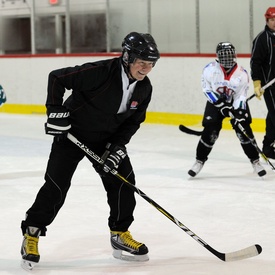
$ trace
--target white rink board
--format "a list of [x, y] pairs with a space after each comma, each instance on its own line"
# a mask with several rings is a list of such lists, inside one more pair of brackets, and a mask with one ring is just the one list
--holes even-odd
[[[204, 109], [206, 99], [201, 90], [200, 83], [201, 74], [203, 66], [215, 59], [210, 57], [161, 57], [149, 76], [153, 85], [153, 97], [149, 107], [148, 111], [153, 112], [178, 113], [181, 114], [202, 114]], [[6, 91], [9, 104], [27, 104], [44, 105], [47, 91], [47, 81], [49, 72], [62, 67], [79, 65], [88, 62], [104, 59], [111, 58], [110, 56], [100, 56], [96, 57], [42, 57], [20, 58], [1, 58], [1, 68], [7, 68], [1, 70], [1, 79], [0, 84], [2, 84]], [[260, 101], [254, 98], [250, 102], [251, 111], [254, 118], [265, 118], [266, 114], [266, 107], [263, 99]], [[238, 58], [238, 63], [246, 68], [250, 73], [249, 64], [250, 58]], [[249, 95], [253, 94], [253, 85], [251, 80]]]

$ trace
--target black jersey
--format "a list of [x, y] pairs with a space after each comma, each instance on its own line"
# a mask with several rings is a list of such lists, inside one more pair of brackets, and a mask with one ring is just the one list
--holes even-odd
[[[151, 99], [152, 87], [149, 79], [147, 76], [141, 81], [137, 81], [136, 85], [127, 105], [126, 111], [122, 113], [118, 113], [122, 99], [123, 93], [122, 75], [123, 69], [121, 62], [121, 58], [114, 58], [85, 64], [78, 66], [64, 68], [52, 71], [49, 75], [48, 88], [48, 93], [46, 102], [46, 106], [59, 106], [64, 104], [70, 112], [70, 120], [72, 128], [70, 132], [84, 142], [91, 142], [106, 141], [124, 145], [128, 143], [133, 135], [138, 129], [141, 123], [145, 120], [146, 110]], [[72, 90], [71, 94], [63, 104], [64, 95], [66, 90]]]
[[251, 76], [253, 80], [261, 80], [261, 85], [264, 86], [268, 82], [274, 78], [275, 78], [275, 33], [271, 32], [267, 26], [265, 26], [265, 29], [257, 35], [253, 42], [251, 60]]

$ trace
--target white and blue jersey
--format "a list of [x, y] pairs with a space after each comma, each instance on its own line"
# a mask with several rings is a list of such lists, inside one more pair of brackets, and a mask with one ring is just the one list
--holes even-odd
[[241, 66], [236, 64], [228, 75], [225, 70], [217, 61], [213, 61], [205, 66], [203, 70], [201, 80], [201, 84], [203, 92], [206, 96], [208, 101], [213, 104], [222, 97], [224, 97], [226, 102], [232, 103], [233, 109], [246, 109], [246, 100], [247, 94], [249, 87], [249, 76], [246, 70]]

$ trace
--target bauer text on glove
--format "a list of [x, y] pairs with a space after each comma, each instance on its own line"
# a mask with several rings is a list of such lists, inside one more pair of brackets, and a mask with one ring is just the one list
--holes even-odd
[[46, 134], [48, 134], [56, 136], [65, 136], [68, 132], [71, 127], [69, 119], [69, 111], [63, 106], [49, 106], [47, 109], [47, 113], [48, 117], [47, 121], [45, 124], [45, 130]]
[[112, 143], [107, 143], [106, 148], [107, 151], [109, 151], [109, 153], [106, 159], [103, 164], [103, 171], [106, 173], [108, 173], [115, 168], [116, 169], [117, 169], [125, 157], [126, 157], [127, 153], [125, 146], [121, 145], [111, 144]]

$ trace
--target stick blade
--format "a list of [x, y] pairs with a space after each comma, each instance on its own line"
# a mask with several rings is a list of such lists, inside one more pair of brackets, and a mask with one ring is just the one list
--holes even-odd
[[262, 251], [262, 247], [259, 245], [257, 244], [234, 252], [226, 253], [225, 254], [225, 261], [227, 262], [231, 261], [235, 261], [244, 259], [252, 257], [259, 255]]
[[201, 136], [202, 132], [203, 131], [198, 131], [188, 128], [185, 126], [181, 124], [180, 126], [179, 124], [179, 130], [185, 133], [194, 135], [199, 136]]

